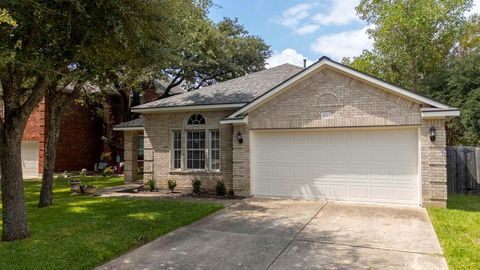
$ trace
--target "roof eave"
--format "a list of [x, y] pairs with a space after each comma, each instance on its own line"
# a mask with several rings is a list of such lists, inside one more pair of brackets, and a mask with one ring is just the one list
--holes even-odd
[[144, 129], [144, 127], [113, 127], [113, 130], [116, 131], [143, 131]]
[[211, 110], [220, 110], [225, 109], [240, 108], [247, 103], [229, 103], [227, 104], [212, 104], [192, 105], [170, 106], [147, 108], [132, 107], [131, 111], [137, 113], [148, 113], [171, 112], [177, 112], [188, 111], [197, 110], [195, 111], [204, 110], [206, 111]]

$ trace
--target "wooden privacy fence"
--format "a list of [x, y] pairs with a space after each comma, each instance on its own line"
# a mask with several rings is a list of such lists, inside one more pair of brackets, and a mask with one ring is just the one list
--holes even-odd
[[480, 195], [480, 147], [462, 146], [449, 146], [447, 149], [447, 170], [448, 194], [457, 194]]

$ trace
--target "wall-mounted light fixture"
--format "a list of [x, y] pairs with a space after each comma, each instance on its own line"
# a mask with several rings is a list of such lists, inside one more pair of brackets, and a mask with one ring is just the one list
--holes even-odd
[[429, 137], [431, 142], [434, 142], [436, 139], [436, 129], [432, 126], [429, 130]]
[[239, 144], [242, 144], [243, 143], [243, 139], [242, 134], [240, 131], [238, 131], [236, 137], [237, 135], [237, 140]]

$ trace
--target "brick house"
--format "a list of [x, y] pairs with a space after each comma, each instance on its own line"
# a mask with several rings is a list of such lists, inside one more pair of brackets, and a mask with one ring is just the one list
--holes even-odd
[[[102, 132], [102, 123], [94, 119], [88, 108], [77, 105], [72, 105], [67, 111], [66, 115], [61, 127], [61, 131], [56, 150], [55, 168], [57, 172], [82, 170], [82, 168], [93, 169], [94, 163], [98, 162], [99, 156], [103, 149], [103, 144], [101, 140]], [[45, 108], [47, 100], [43, 99], [36, 109], [32, 113], [29, 118], [23, 135], [22, 148], [22, 162], [23, 174], [25, 178], [34, 178], [39, 177], [43, 173], [45, 142], [46, 138], [45, 121], [46, 113]], [[0, 102], [0, 110], [3, 114], [2, 104]]]
[[165, 187], [168, 179], [175, 179], [179, 187], [190, 188], [192, 179], [200, 179], [204, 188], [212, 190], [218, 181], [223, 181], [228, 189], [245, 196], [273, 196], [392, 204], [445, 206], [447, 197], [445, 148], [446, 144], [445, 121], [459, 115], [459, 110], [378, 79], [323, 57], [306, 69], [286, 64], [207, 87], [134, 107], [131, 111], [143, 114], [143, 118], [117, 126], [115, 129], [124, 131], [125, 143], [125, 181], [132, 181], [137, 173], [136, 160], [138, 136], [144, 136], [144, 181], [153, 180], [160, 186]]

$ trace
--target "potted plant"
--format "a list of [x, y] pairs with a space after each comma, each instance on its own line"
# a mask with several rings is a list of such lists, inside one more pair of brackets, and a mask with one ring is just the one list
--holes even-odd
[[85, 195], [86, 194], [95, 195], [93, 194], [97, 193], [97, 187], [92, 185], [88, 185], [84, 186]]
[[72, 180], [69, 180], [71, 191], [72, 192], [77, 193], [81, 191], [81, 182], [80, 180], [76, 180], [70, 179]]

